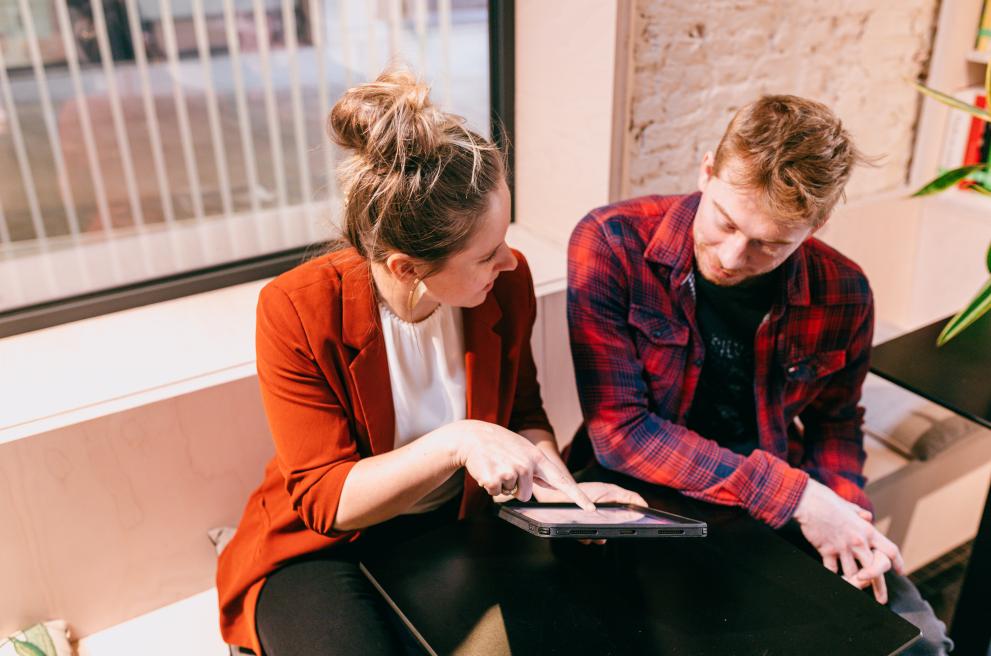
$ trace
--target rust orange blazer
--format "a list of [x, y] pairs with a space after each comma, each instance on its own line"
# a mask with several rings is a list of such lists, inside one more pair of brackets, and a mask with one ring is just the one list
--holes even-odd
[[[289, 560], [359, 538], [358, 532], [341, 533], [332, 529], [344, 480], [358, 459], [393, 449], [395, 422], [385, 347], [368, 262], [350, 248], [313, 259], [276, 278], [261, 290], [257, 310], [256, 348], [259, 383], [276, 453], [266, 468], [262, 484], [250, 495], [236, 534], [220, 557], [217, 577], [221, 630], [226, 641], [262, 653], [255, 629], [255, 605], [266, 576]], [[529, 428], [550, 429], [540, 398], [530, 343], [536, 307], [531, 276], [523, 256], [514, 251], [520, 265], [514, 271], [501, 273], [483, 304], [463, 311], [466, 379], [466, 408], [468, 418], [496, 423], [517, 431]], [[481, 508], [489, 501], [486, 494], [466, 473], [460, 516]]]

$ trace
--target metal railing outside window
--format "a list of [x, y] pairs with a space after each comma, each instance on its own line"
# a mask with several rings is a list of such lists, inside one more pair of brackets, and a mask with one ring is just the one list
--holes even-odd
[[[207, 288], [245, 278], [239, 271], [253, 267], [258, 277], [292, 266], [306, 247], [327, 238], [339, 202], [333, 169], [340, 155], [325, 136], [324, 119], [335, 99], [349, 86], [371, 78], [392, 61], [404, 61], [433, 85], [435, 102], [466, 117], [475, 130], [490, 132], [490, 36], [492, 8], [483, 0], [10, 0], [0, 6], [0, 269], [0, 335], [98, 313], [92, 306], [109, 289], [132, 300], [103, 306], [108, 311], [204, 288], [183, 279], [189, 271], [214, 281]], [[510, 3], [501, 3], [501, 22], [512, 16]]]

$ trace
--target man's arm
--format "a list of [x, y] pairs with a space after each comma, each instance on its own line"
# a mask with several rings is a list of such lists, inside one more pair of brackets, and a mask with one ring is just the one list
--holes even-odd
[[579, 395], [591, 442], [599, 462], [605, 467], [645, 480], [678, 489], [686, 494], [713, 503], [743, 506], [754, 516], [777, 528], [790, 519], [806, 486], [808, 475], [760, 449], [745, 458], [652, 411], [646, 379], [665, 375], [665, 371], [646, 371], [638, 356], [628, 322], [628, 281], [617, 256], [599, 225], [590, 215], [577, 226], [569, 245], [568, 318]]
[[864, 380], [868, 372], [874, 321], [873, 299], [868, 289], [866, 302], [854, 326], [848, 349], [845, 367], [832, 375], [827, 385], [800, 415], [804, 430], [805, 456], [801, 468], [843, 498], [871, 511], [872, 506], [863, 489], [865, 481], [862, 471], [865, 458], [863, 446], [863, 408], [859, 406]]
[[892, 568], [904, 574], [904, 562], [898, 548], [872, 525], [871, 505], [863, 489], [864, 479], [862, 473], [864, 458], [861, 429], [863, 410], [858, 406], [863, 381], [867, 373], [873, 329], [873, 303], [869, 288], [865, 285], [865, 300], [851, 322], [853, 328], [844, 366], [830, 377], [825, 387], [800, 415], [804, 431], [805, 455], [801, 468], [813, 476], [794, 514], [804, 536], [819, 552], [825, 567], [844, 576], [847, 581], [858, 587], [873, 586], [875, 598], [885, 604], [888, 596], [883, 573]]

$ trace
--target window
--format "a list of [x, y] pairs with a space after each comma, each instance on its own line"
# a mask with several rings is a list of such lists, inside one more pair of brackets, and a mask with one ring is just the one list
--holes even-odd
[[[11, 0], [0, 8], [0, 202], [0, 336], [279, 273], [292, 266], [328, 235], [339, 203], [334, 172], [339, 153], [324, 136], [324, 119], [335, 99], [349, 86], [373, 77], [397, 55], [432, 84], [435, 102], [466, 117], [477, 130], [489, 133], [493, 107], [502, 107], [501, 120], [511, 128], [512, 14], [512, 2], [472, 0]], [[504, 53], [490, 58], [490, 43]]]

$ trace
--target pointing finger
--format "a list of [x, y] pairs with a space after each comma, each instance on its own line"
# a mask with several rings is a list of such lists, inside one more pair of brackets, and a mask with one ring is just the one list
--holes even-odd
[[536, 472], [543, 481], [562, 492], [582, 509], [590, 512], [595, 510], [595, 505], [579, 487], [569, 475], [565, 475], [558, 471], [548, 460], [545, 459], [537, 464]]

